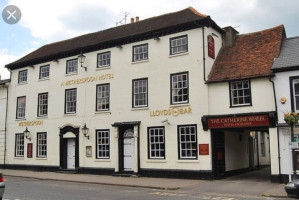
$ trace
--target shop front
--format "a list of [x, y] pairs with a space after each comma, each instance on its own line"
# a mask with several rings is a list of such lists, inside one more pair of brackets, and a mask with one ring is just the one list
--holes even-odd
[[275, 127], [276, 116], [274, 112], [268, 112], [266, 113], [249, 113], [229, 115], [211, 115], [202, 117], [203, 128], [206, 131], [210, 130], [211, 134], [212, 154], [212, 167], [214, 178], [218, 179], [252, 170], [264, 166], [270, 166], [270, 137], [269, 128]]

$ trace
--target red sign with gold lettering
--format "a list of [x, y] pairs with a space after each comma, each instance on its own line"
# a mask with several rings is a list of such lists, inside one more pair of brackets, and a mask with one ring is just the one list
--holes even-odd
[[32, 158], [32, 143], [28, 143], [27, 146], [27, 158]]
[[211, 128], [230, 128], [249, 127], [254, 127], [269, 126], [269, 119], [268, 115], [255, 115], [251, 116], [243, 116], [231, 117], [213, 118], [209, 118], [208, 121], [208, 127]]
[[209, 155], [209, 144], [199, 144], [199, 155]]
[[208, 41], [208, 56], [214, 59], [215, 59], [215, 49], [214, 38], [210, 35], [207, 37]]

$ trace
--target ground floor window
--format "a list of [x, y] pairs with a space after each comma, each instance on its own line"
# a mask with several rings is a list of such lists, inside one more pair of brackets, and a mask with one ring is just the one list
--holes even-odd
[[22, 133], [20, 134], [16, 134], [15, 143], [15, 156], [18, 157], [24, 157], [24, 134]]
[[197, 159], [197, 134], [196, 125], [181, 125], [183, 126], [178, 126], [178, 133], [179, 159]]
[[47, 157], [47, 133], [37, 133], [37, 157]]
[[110, 157], [110, 134], [109, 130], [97, 130], [96, 133], [96, 158], [101, 159], [109, 159]]
[[149, 141], [148, 145], [149, 159], [164, 159], [165, 157], [165, 140], [164, 127], [152, 127], [148, 128], [148, 141]]

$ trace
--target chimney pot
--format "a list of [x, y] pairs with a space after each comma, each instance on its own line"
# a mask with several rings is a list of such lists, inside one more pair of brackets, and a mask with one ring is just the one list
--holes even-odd
[[136, 16], [136, 22], [139, 22], [139, 16]]
[[131, 23], [134, 23], [134, 18], [131, 18]]

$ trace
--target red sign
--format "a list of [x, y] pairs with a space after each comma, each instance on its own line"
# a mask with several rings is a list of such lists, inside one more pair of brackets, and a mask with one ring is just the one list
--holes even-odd
[[211, 128], [230, 128], [249, 127], [254, 127], [269, 126], [269, 119], [268, 115], [255, 115], [251, 116], [245, 116], [231, 117], [213, 118], [209, 118], [208, 121], [208, 127]]
[[207, 38], [208, 40], [208, 56], [214, 59], [215, 59], [215, 51], [214, 38], [210, 35], [209, 34]]
[[32, 158], [32, 143], [28, 143], [27, 146], [27, 158]]
[[209, 155], [209, 144], [199, 144], [199, 155]]

